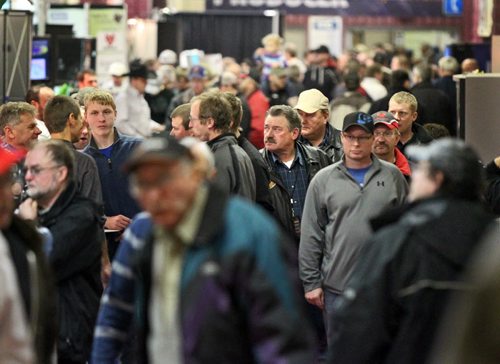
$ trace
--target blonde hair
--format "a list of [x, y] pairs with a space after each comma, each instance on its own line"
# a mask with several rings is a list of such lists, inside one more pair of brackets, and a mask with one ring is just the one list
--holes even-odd
[[413, 112], [417, 111], [418, 105], [417, 98], [416, 100], [415, 96], [410, 93], [403, 91], [402, 91], [395, 94], [391, 97], [389, 102], [394, 102], [398, 104], [408, 104]]
[[269, 45], [273, 45], [277, 47], [278, 49], [281, 45], [283, 40], [278, 34], [274, 33], [270, 33], [262, 38], [262, 44], [264, 47], [269, 44]]
[[115, 112], [116, 110], [116, 105], [112, 95], [108, 92], [103, 90], [97, 89], [96, 89], [84, 95], [84, 104], [86, 109], [90, 103], [93, 102], [97, 103], [101, 105], [111, 106]]

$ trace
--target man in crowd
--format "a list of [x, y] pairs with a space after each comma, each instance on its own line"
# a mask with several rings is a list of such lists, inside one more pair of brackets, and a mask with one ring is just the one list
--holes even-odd
[[75, 158], [75, 167], [77, 190], [85, 197], [87, 197], [102, 206], [102, 195], [97, 166], [93, 158], [76, 150], [72, 143], [76, 142], [80, 139], [80, 135], [84, 124], [79, 105], [71, 97], [65, 96], [56, 96], [47, 103], [44, 114], [44, 118], [51, 134], [52, 139], [61, 140], [72, 150]]
[[2, 141], [1, 147], [10, 151], [26, 152], [37, 140], [41, 132], [37, 125], [35, 118], [36, 112], [35, 107], [25, 102], [10, 102], [0, 106], [0, 134]]
[[444, 310], [450, 298], [460, 291], [471, 291], [471, 286], [463, 283], [463, 274], [466, 266], [492, 222], [492, 218], [485, 212], [481, 196], [484, 180], [478, 155], [461, 140], [446, 138], [435, 141], [427, 146], [411, 146], [407, 152], [420, 163], [413, 173], [409, 196], [411, 204], [397, 211], [387, 212], [372, 224], [378, 230], [367, 243], [342, 298], [338, 302], [332, 321], [334, 328], [331, 346], [332, 363], [427, 363]]
[[178, 106], [172, 112], [170, 116], [171, 120], [171, 124], [172, 128], [169, 134], [177, 139], [181, 139], [185, 137], [192, 136], [192, 135], [189, 125], [190, 119], [189, 121], [190, 111], [190, 104], [186, 103]]
[[135, 147], [140, 143], [141, 139], [122, 135], [114, 128], [117, 112], [113, 97], [107, 91], [95, 90], [87, 95], [85, 99], [85, 117], [91, 129], [92, 136], [90, 144], [83, 151], [95, 159], [98, 169], [104, 203], [104, 211], [106, 218], [105, 228], [114, 231], [107, 234], [109, 257], [113, 258], [121, 234], [129, 224], [132, 218], [140, 211], [137, 205], [130, 195], [128, 185], [128, 180], [121, 170], [123, 165]]
[[231, 133], [232, 116], [231, 113], [231, 106], [224, 96], [219, 92], [210, 92], [198, 96], [192, 100], [190, 112], [190, 125], [194, 137], [206, 142], [214, 154], [217, 172], [215, 178], [215, 183], [226, 192], [233, 194], [238, 194], [254, 201], [256, 197], [256, 182], [252, 164], [250, 159], [243, 149], [238, 145], [235, 135]]
[[[33, 106], [25, 102], [8, 102], [0, 107], [0, 132], [1, 142], [0, 147], [14, 154], [19, 154], [24, 156], [28, 149], [37, 142], [38, 137], [41, 132], [37, 125], [35, 118], [36, 110]], [[20, 202], [25, 186], [23, 172], [23, 158], [20, 158], [16, 164], [13, 171], [13, 191], [16, 201], [16, 205]]]
[[143, 137], [149, 137], [155, 132], [159, 132], [165, 129], [163, 125], [159, 124], [151, 119], [151, 110], [144, 96], [146, 88], [148, 76], [148, 71], [146, 66], [140, 63], [132, 62], [130, 66], [129, 79], [129, 84], [125, 90], [119, 93], [116, 97], [116, 107], [117, 111], [116, 120], [116, 127], [119, 132], [128, 136]]
[[[214, 362], [221, 363], [270, 362], [313, 363], [312, 345], [309, 328], [303, 321], [292, 282], [287, 275], [287, 268], [280, 251], [280, 241], [283, 237], [276, 226], [257, 209], [244, 200], [231, 197], [214, 186], [205, 184], [203, 174], [195, 168], [194, 160], [189, 150], [172, 138], [149, 139], [141, 145], [128, 163], [127, 168], [131, 174], [132, 190], [143, 209], [150, 213], [149, 236], [137, 263], [138, 285], [136, 290], [139, 313], [139, 362]], [[196, 312], [196, 324], [192, 325], [192, 314]]]
[[342, 147], [340, 137], [340, 131], [333, 128], [329, 123], [329, 103], [328, 98], [316, 89], [310, 89], [300, 93], [298, 101], [295, 107], [301, 117], [302, 125], [300, 141], [307, 145], [317, 147], [325, 152], [334, 163], [342, 158]]
[[310, 182], [319, 170], [329, 165], [331, 161], [323, 151], [303, 144], [298, 139], [301, 133], [302, 123], [300, 116], [292, 107], [285, 105], [277, 105], [270, 108], [265, 121], [264, 130], [265, 149], [261, 151], [267, 163], [274, 174], [278, 176], [277, 180], [283, 189], [287, 191], [288, 199], [291, 203], [295, 228], [294, 235], [300, 235], [300, 227], [306, 192]]
[[87, 87], [94, 87], [92, 88], [98, 87], [97, 76], [95, 71], [91, 69], [85, 69], [77, 73], [76, 77], [77, 81], [77, 86], [78, 90], [80, 90]]
[[43, 113], [46, 105], [49, 100], [54, 96], [54, 91], [50, 87], [42, 85], [35, 85], [30, 87], [26, 95], [25, 101], [32, 105], [36, 108], [36, 117], [37, 127], [40, 129], [41, 133], [38, 138], [38, 140], [43, 140], [50, 139], [50, 133], [46, 126], [44, 122], [44, 117]]
[[392, 114], [385, 111], [381, 111], [372, 115], [374, 122], [374, 141], [372, 151], [378, 158], [394, 164], [397, 166], [405, 178], [409, 181], [411, 174], [410, 166], [408, 161], [401, 151], [396, 146], [400, 138], [399, 129], [399, 124]]
[[0, 148], [0, 282], [0, 312], [2, 322], [0, 332], [0, 363], [35, 363], [48, 364], [52, 363], [52, 356], [55, 345], [55, 299], [53, 291], [53, 282], [49, 276], [41, 239], [35, 228], [30, 223], [23, 220], [14, 214], [14, 197], [12, 191], [12, 183], [11, 168], [18, 161], [18, 156]]
[[388, 111], [395, 117], [399, 124], [400, 139], [398, 143], [398, 147], [401, 152], [405, 153], [405, 149], [408, 145], [417, 144], [426, 144], [432, 141], [432, 139], [423, 127], [423, 126], [415, 122], [418, 115], [417, 109], [418, 105], [417, 98], [408, 92], [402, 91], [393, 95], [389, 101], [389, 107]]
[[19, 207], [21, 217], [28, 220], [37, 220], [39, 224], [49, 229], [53, 239], [53, 244], [48, 250], [49, 262], [55, 277], [58, 294], [58, 312], [57, 316], [59, 325], [57, 348], [58, 363], [86, 363], [89, 358], [94, 324], [97, 314], [102, 288], [100, 276], [101, 248], [104, 237], [101, 221], [101, 215], [93, 201], [83, 197], [78, 193], [74, 179], [74, 158], [73, 153], [64, 142], [57, 140], [47, 140], [39, 143], [27, 153], [25, 164], [25, 177], [28, 187], [28, 198]]
[[344, 155], [343, 160], [319, 171], [308, 187], [302, 220], [302, 226], [299, 251], [299, 269], [304, 288], [306, 301], [324, 310], [327, 338], [332, 334], [330, 320], [334, 311], [334, 301], [342, 294], [365, 241], [370, 235], [369, 219], [375, 216], [388, 207], [401, 205], [405, 199], [408, 186], [403, 176], [397, 167], [373, 156], [372, 151], [374, 126], [372, 117], [368, 114], [355, 111], [344, 118], [342, 137]]
[[[151, 231], [152, 223], [150, 216], [146, 211], [135, 216], [130, 226], [126, 229], [115, 257], [111, 277], [102, 298], [95, 330], [94, 341], [92, 347], [92, 363], [113, 363], [118, 359], [124, 364], [136, 364], [133, 345], [129, 345], [130, 339], [134, 337], [132, 328], [133, 320], [134, 291], [136, 283], [131, 273], [135, 257], [142, 249]], [[206, 144], [194, 138], [188, 137], [179, 142], [186, 146], [190, 144], [189, 148], [195, 160], [193, 167], [200, 174], [209, 182], [214, 173], [215, 164], [212, 153]]]

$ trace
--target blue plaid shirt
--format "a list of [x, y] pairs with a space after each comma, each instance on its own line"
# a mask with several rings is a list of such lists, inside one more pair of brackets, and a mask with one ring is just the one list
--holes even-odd
[[302, 213], [304, 206], [306, 193], [309, 182], [309, 178], [305, 160], [296, 147], [296, 154], [290, 168], [280, 161], [276, 155], [272, 153], [271, 154], [274, 164], [274, 170], [279, 176], [286, 188], [291, 198], [292, 207], [295, 216], [301, 219]]

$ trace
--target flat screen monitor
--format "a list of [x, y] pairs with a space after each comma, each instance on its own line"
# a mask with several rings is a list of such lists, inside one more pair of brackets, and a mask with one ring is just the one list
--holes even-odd
[[50, 77], [50, 40], [47, 38], [34, 38], [32, 42], [32, 57], [30, 71], [30, 79], [33, 81], [47, 81]]

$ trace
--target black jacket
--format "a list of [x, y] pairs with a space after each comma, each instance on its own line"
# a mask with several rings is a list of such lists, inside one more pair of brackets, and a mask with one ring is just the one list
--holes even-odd
[[216, 174], [214, 179], [214, 183], [224, 190], [231, 194], [235, 194], [243, 196], [251, 200], [255, 201], [256, 195], [256, 182], [254, 168], [248, 155], [238, 144], [237, 140], [234, 134], [228, 133], [224, 133], [207, 142], [207, 143], [214, 155], [216, 170]]
[[49, 229], [53, 237], [53, 246], [49, 257], [49, 261], [53, 271], [58, 293], [58, 311], [57, 315], [59, 324], [58, 347], [58, 360], [84, 363], [88, 360], [91, 347], [93, 331], [97, 315], [102, 288], [100, 278], [101, 256], [104, 233], [97, 205], [89, 199], [83, 197], [77, 192], [75, 183], [71, 181], [48, 212], [39, 215], [39, 223]]
[[[329, 137], [317, 147], [324, 151], [330, 158], [333, 163], [341, 160], [343, 156], [343, 148], [341, 140], [341, 131], [334, 128], [331, 124], [327, 123], [325, 127], [329, 129]], [[311, 145], [302, 135], [299, 140], [307, 145]]]
[[416, 98], [419, 105], [422, 105], [425, 110], [425, 120], [421, 120], [424, 124], [431, 123], [435, 123], [443, 125], [451, 132], [453, 132], [455, 128], [454, 124], [452, 106], [447, 95], [441, 90], [436, 87], [429, 82], [422, 82], [412, 87], [411, 92]]
[[486, 191], [485, 196], [486, 201], [492, 212], [498, 216], [500, 216], [500, 168], [497, 167], [494, 160], [489, 163], [485, 167], [487, 179], [487, 187]]
[[[398, 149], [408, 158], [405, 152], [407, 146], [412, 145], [429, 144], [433, 139], [425, 129], [423, 126], [415, 122], [412, 125], [412, 130], [413, 134], [410, 140], [404, 144], [399, 141], [397, 145]], [[411, 165], [413, 160], [408, 159]]]
[[338, 300], [335, 314], [332, 321], [335, 328], [331, 340], [331, 363], [373, 363], [425, 363], [432, 346], [435, 334], [450, 294], [465, 288], [461, 276], [466, 265], [492, 220], [479, 203], [437, 197], [419, 202], [393, 214], [386, 214], [378, 222], [382, 227], [366, 244], [365, 250], [347, 287], [343, 297]]
[[250, 159], [255, 174], [256, 184], [256, 198], [255, 202], [260, 205], [270, 213], [272, 214], [274, 210], [270, 197], [269, 187], [270, 179], [270, 174], [266, 163], [259, 151], [245, 136], [241, 136], [237, 138], [238, 144], [246, 153]]
[[[274, 215], [288, 234], [298, 242], [299, 237], [293, 223], [293, 210], [290, 201], [290, 196], [284, 184], [278, 175], [273, 169], [274, 163], [270, 152], [264, 148], [259, 151], [264, 158], [268, 166], [271, 177], [270, 189], [271, 199], [274, 209]], [[317, 148], [309, 146], [297, 141], [295, 146], [305, 159], [309, 178], [309, 183], [319, 170], [331, 164], [332, 161], [325, 152]]]
[[42, 241], [34, 226], [14, 215], [10, 226], [2, 231], [9, 245], [10, 252], [13, 260], [27, 317], [33, 332], [36, 358], [36, 362], [40, 364], [50, 364], [55, 345], [56, 333], [56, 325], [55, 314], [56, 310], [53, 279], [50, 273], [46, 259], [42, 249]]

